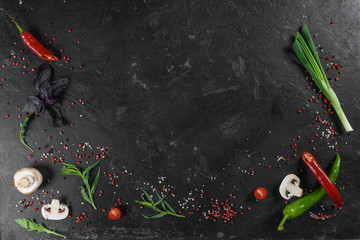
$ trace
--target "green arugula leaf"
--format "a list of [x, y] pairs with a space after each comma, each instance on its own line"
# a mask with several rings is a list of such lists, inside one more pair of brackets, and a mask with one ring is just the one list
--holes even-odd
[[26, 143], [24, 139], [25, 139], [25, 131], [27, 124], [27, 123], [33, 114], [29, 114], [27, 115], [26, 116], [24, 120], [24, 121], [23, 125], [20, 121], [20, 139], [24, 146], [25, 146], [30, 150], [33, 152], [35, 151]]
[[62, 237], [66, 239], [66, 236], [60, 234], [55, 232], [55, 231], [50, 230], [39, 224], [38, 224], [31, 220], [24, 218], [20, 218], [22, 219], [16, 219], [15, 222], [16, 222], [22, 227], [28, 230], [29, 231], [38, 231], [35, 233], [39, 233], [44, 232], [50, 234], [56, 235]]
[[26, 125], [30, 119], [33, 114], [29, 114], [25, 117], [24, 122], [23, 126], [24, 125]]

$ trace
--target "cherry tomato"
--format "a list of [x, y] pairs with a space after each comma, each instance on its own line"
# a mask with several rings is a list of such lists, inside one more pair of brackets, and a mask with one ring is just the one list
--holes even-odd
[[108, 215], [109, 219], [114, 220], [116, 220], [120, 218], [121, 216], [121, 212], [119, 208], [113, 208], [108, 212], [110, 213]]
[[254, 194], [255, 198], [261, 200], [266, 198], [268, 194], [267, 190], [263, 187], [258, 187], [260, 188], [255, 189]]

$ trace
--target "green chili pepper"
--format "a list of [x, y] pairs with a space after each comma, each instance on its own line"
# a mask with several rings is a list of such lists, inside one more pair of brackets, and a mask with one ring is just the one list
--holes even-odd
[[[293, 219], [299, 216], [315, 205], [318, 202], [326, 195], [326, 191], [321, 187], [309, 194], [287, 205], [283, 210], [283, 214], [284, 216], [281, 222], [278, 227], [278, 230], [281, 231], [283, 230], [283, 226], [286, 220], [289, 219]], [[329, 175], [328, 176], [332, 182], [335, 182], [338, 176], [340, 168], [340, 158], [339, 154], [337, 154]]]

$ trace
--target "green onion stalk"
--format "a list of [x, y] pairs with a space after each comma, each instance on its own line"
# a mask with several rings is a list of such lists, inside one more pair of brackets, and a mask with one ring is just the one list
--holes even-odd
[[301, 33], [297, 32], [295, 40], [293, 46], [293, 48], [297, 56], [308, 72], [321, 92], [331, 103], [344, 127], [347, 133], [348, 132], [354, 131], [347, 119], [345, 114], [342, 109], [340, 102], [338, 98], [333, 90], [330, 85], [319, 58], [314, 44], [306, 24], [302, 28]]

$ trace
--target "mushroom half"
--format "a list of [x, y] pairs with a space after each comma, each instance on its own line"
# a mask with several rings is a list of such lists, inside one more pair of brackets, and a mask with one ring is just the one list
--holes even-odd
[[297, 176], [293, 174], [288, 174], [283, 180], [279, 188], [279, 191], [281, 195], [284, 199], [289, 199], [293, 196], [301, 197], [303, 193], [303, 191], [300, 187], [299, 189], [300, 180]]
[[13, 178], [14, 184], [16, 189], [20, 192], [27, 195], [32, 193], [36, 191], [41, 184], [43, 180], [41, 173], [40, 173], [37, 169], [33, 168], [28, 167], [30, 168], [23, 168], [18, 170], [15, 174]]
[[41, 212], [44, 218], [50, 220], [60, 220], [64, 219], [68, 216], [69, 212], [69, 208], [64, 204], [60, 204], [60, 201], [57, 199], [53, 199], [51, 203], [52, 204], [47, 204], [42, 207]]

